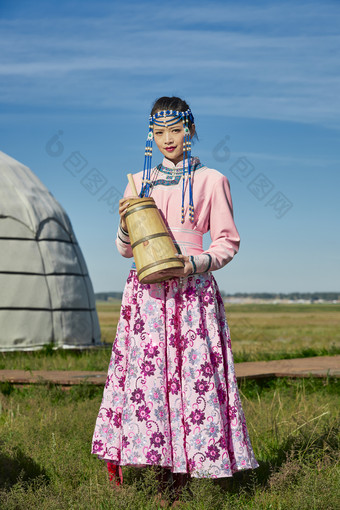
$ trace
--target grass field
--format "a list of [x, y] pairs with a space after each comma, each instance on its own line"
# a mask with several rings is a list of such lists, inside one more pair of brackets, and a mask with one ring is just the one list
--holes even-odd
[[[336, 304], [298, 305], [263, 305], [228, 305], [226, 311], [231, 334], [232, 344], [235, 362], [280, 359], [321, 355], [331, 355], [340, 353], [340, 305]], [[93, 351], [76, 352], [66, 351], [54, 351], [48, 347], [40, 352], [24, 353], [0, 353], [0, 369], [17, 369], [34, 370], [43, 369], [50, 370], [54, 369], [65, 370], [92, 370], [107, 371], [112, 343], [115, 336], [120, 307], [120, 303], [98, 303], [97, 306], [103, 341], [107, 347]]]
[[[67, 392], [55, 386], [44, 386], [19, 389], [3, 384], [0, 396], [0, 427], [1, 431], [0, 454], [0, 509], [5, 510], [62, 510], [157, 509], [155, 498], [157, 487], [153, 470], [124, 468], [125, 486], [118, 492], [114, 492], [110, 487], [103, 463], [90, 454], [90, 444], [95, 420], [101, 400], [101, 389], [85, 385], [75, 387]], [[253, 445], [260, 467], [256, 470], [237, 474], [233, 479], [215, 480], [194, 480], [189, 488], [182, 495], [182, 508], [193, 510], [202, 509], [216, 510], [225, 509], [335, 510], [340, 499], [339, 454], [339, 414], [338, 397], [339, 383], [333, 380], [289, 380], [279, 379], [245, 383], [240, 386], [242, 400]]]
[[[154, 470], [147, 469], [124, 468], [124, 487], [118, 492], [111, 489], [103, 463], [90, 454], [90, 445], [95, 421], [102, 395], [102, 388], [83, 384], [66, 391], [55, 385], [46, 385], [17, 388], [7, 383], [0, 383], [0, 510], [63, 510], [156, 509], [157, 484]], [[239, 473], [231, 479], [219, 480], [194, 480], [181, 496], [182, 508], [189, 510], [244, 510], [260, 509], [289, 510], [336, 510], [340, 499], [339, 455], [339, 381], [334, 379], [274, 380], [267, 379], [259, 381], [245, 381], [240, 384], [241, 397], [253, 446], [260, 466], [257, 470]], [[227, 311], [236, 361], [264, 359], [271, 359], [339, 353], [339, 305], [229, 305]], [[119, 304], [98, 303], [98, 309], [103, 338], [108, 344], [107, 348], [77, 353], [53, 350], [49, 347], [40, 352], [30, 353], [8, 353], [0, 355], [0, 368], [106, 370], [119, 313]]]

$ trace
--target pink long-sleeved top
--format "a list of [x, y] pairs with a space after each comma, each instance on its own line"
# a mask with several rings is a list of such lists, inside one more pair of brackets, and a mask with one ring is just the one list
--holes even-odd
[[[200, 163], [199, 158], [192, 158], [192, 176], [194, 205], [195, 211], [193, 224], [189, 220], [189, 193], [187, 175], [185, 177], [185, 222], [181, 224], [182, 184], [183, 161], [176, 165], [165, 157], [162, 164], [152, 170], [151, 178], [153, 186], [150, 194], [154, 199], [157, 206], [163, 214], [169, 230], [182, 254], [190, 256], [196, 273], [200, 273], [220, 269], [228, 263], [239, 250], [240, 238], [234, 222], [232, 201], [228, 179], [217, 170], [208, 168]], [[128, 235], [119, 226], [116, 241], [116, 245], [121, 255], [128, 258], [133, 256]], [[203, 235], [210, 230], [211, 244], [207, 250], [203, 250]], [[141, 190], [142, 176], [142, 171], [133, 175], [137, 190]], [[125, 190], [124, 196], [132, 195], [129, 183]]]

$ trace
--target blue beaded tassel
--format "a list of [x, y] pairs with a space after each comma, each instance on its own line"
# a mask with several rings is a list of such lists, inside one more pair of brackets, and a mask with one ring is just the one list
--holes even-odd
[[149, 197], [150, 192], [151, 188], [151, 167], [152, 157], [153, 135], [153, 127], [152, 118], [150, 117], [148, 137], [147, 138], [145, 150], [144, 167], [143, 171], [142, 186], [141, 191], [139, 197]]
[[[184, 209], [185, 187], [185, 160], [187, 159], [188, 170], [187, 171], [188, 175], [189, 187], [189, 219], [192, 224], [194, 220], [194, 210], [193, 195], [192, 184], [191, 151], [191, 138], [188, 124], [189, 116], [188, 114], [183, 116], [184, 139], [183, 142], [183, 177], [182, 200], [182, 206], [181, 210], [182, 212], [181, 219], [181, 223], [184, 223]], [[184, 112], [185, 114], [188, 112]]]

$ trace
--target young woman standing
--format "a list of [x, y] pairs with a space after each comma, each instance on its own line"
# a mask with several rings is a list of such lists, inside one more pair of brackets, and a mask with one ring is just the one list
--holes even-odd
[[[108, 462], [112, 472], [116, 466], [139, 466], [156, 465], [167, 469], [177, 483], [190, 477], [230, 477], [235, 471], [258, 467], [253, 453], [239, 396], [230, 341], [230, 335], [223, 302], [212, 272], [222, 269], [238, 251], [240, 239], [233, 218], [233, 209], [228, 180], [223, 174], [202, 164], [198, 157], [191, 157], [191, 140], [195, 133], [194, 117], [187, 103], [176, 97], [161, 97], [155, 102], [150, 115], [144, 172], [135, 173], [134, 179], [141, 196], [152, 196], [161, 212], [185, 265], [179, 278], [178, 272], [163, 283], [139, 284], [135, 268], [131, 269], [123, 294], [120, 317], [111, 357], [105, 389], [94, 432], [92, 452]], [[120, 220], [116, 242], [117, 248], [123, 257], [133, 257], [125, 220], [125, 215], [131, 193], [129, 184], [119, 206]], [[151, 167], [152, 140], [164, 156], [163, 162], [156, 167]], [[212, 241], [208, 249], [203, 251], [202, 243], [203, 235], [209, 231]]]

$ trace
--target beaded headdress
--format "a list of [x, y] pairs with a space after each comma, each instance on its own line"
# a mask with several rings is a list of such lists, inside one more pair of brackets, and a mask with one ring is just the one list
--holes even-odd
[[[191, 138], [189, 126], [189, 121], [194, 124], [194, 118], [190, 109], [185, 111], [165, 110], [157, 112], [149, 117], [149, 130], [146, 142], [142, 186], [140, 194], [141, 197], [148, 197], [152, 188], [151, 175], [152, 147], [153, 143], [153, 129], [154, 125], [164, 127], [169, 127], [177, 123], [182, 120], [184, 130], [183, 151], [183, 174], [182, 197], [181, 218], [181, 222], [184, 223], [184, 208], [185, 186], [185, 174], [188, 174], [189, 188], [189, 218], [190, 222], [194, 222], [194, 208], [192, 186], [191, 157]], [[187, 158], [187, 170], [185, 167], [185, 162]], [[167, 121], [166, 117], [173, 117]]]

